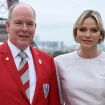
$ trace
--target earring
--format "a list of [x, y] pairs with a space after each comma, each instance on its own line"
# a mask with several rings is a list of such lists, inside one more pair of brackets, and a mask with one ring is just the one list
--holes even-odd
[[78, 42], [78, 39], [76, 35], [76, 42]]
[[99, 39], [102, 39], [102, 35], [101, 35]]

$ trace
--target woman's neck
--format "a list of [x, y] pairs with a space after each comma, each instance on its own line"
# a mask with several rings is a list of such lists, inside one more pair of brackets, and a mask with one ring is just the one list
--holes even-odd
[[102, 52], [96, 49], [81, 49], [78, 51], [78, 55], [83, 58], [94, 58], [100, 55], [101, 53]]

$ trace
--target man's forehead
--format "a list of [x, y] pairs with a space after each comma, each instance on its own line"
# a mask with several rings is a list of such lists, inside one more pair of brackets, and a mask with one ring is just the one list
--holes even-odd
[[16, 17], [22, 16], [30, 18], [34, 18], [34, 21], [36, 21], [36, 15], [34, 10], [32, 9], [34, 8], [32, 8], [26, 4], [18, 4], [20, 5], [16, 5], [13, 9], [11, 16], [11, 19], [13, 17], [17, 18]]
[[25, 9], [33, 11], [32, 8], [31, 9], [28, 5], [22, 4], [17, 5], [16, 8], [15, 6], [13, 10], [15, 11], [19, 9], [19, 10], [23, 8], [25, 8]]
[[18, 5], [20, 6], [16, 6], [13, 10], [12, 12], [12, 16], [14, 16], [14, 15], [19, 17], [20, 16], [24, 16], [22, 15], [26, 16], [25, 15], [29, 17], [33, 16], [31, 17], [35, 16], [34, 11], [29, 7], [25, 5]]

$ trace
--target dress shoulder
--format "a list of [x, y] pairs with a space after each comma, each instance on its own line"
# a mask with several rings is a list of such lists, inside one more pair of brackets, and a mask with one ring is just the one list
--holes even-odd
[[60, 55], [54, 58], [55, 61], [58, 61], [61, 60], [59, 61], [63, 60], [64, 61], [68, 59], [72, 59], [77, 56], [77, 51], [75, 51], [65, 54]]

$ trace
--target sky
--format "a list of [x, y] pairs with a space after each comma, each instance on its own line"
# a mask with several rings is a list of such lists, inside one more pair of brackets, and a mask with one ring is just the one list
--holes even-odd
[[[84, 10], [91, 9], [97, 10], [101, 15], [105, 26], [105, 0], [19, 0], [19, 2], [24, 3], [26, 3], [33, 7], [33, 8], [36, 12], [36, 20], [37, 26], [35, 34], [35, 36], [39, 36], [40, 41], [63, 41], [66, 46], [70, 46], [71, 45], [76, 44], [73, 38], [72, 29], [74, 24], [76, 20]], [[0, 8], [0, 17], [7, 18], [8, 11], [5, 10], [4, 7]], [[5, 0], [0, 0], [0, 4], [5, 4], [6, 6]]]

